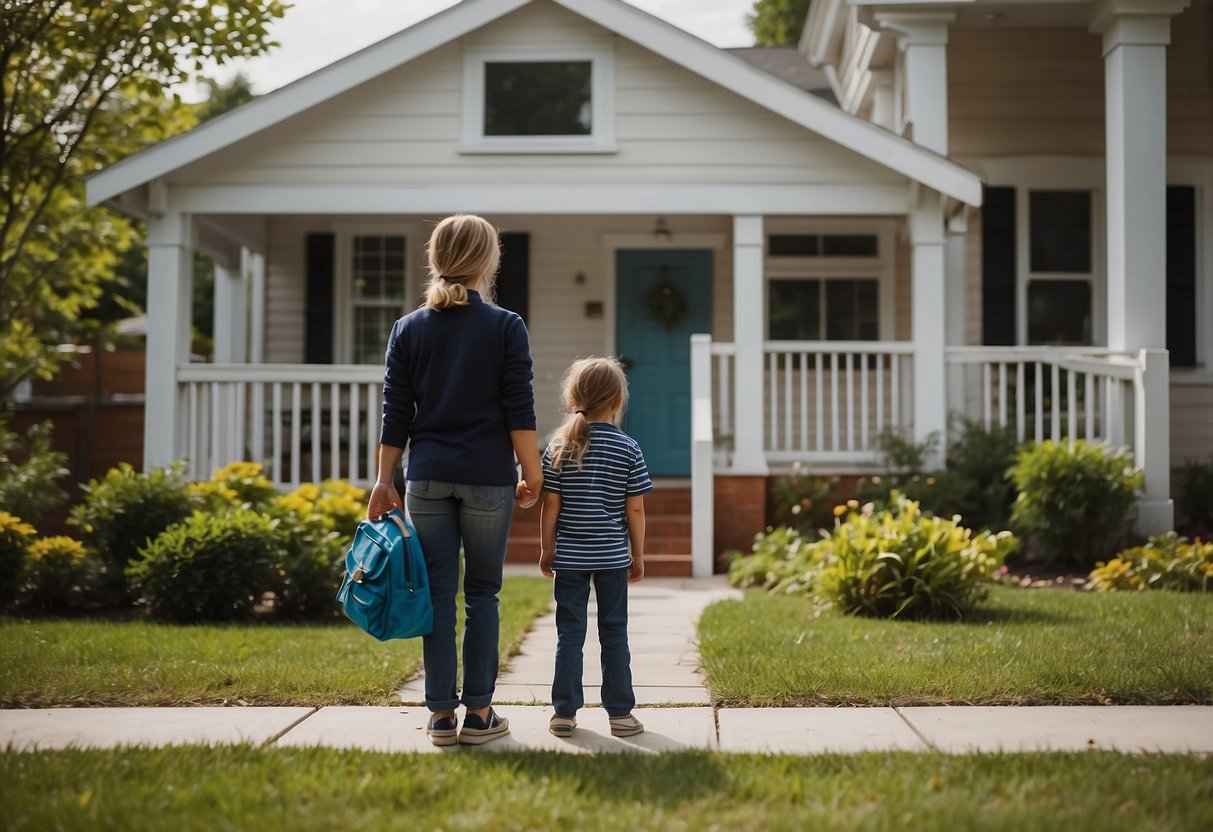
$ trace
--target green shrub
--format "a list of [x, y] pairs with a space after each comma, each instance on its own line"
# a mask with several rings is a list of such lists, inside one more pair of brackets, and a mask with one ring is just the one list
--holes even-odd
[[126, 595], [124, 577], [127, 565], [138, 557], [140, 550], [170, 526], [190, 516], [193, 504], [182, 466], [178, 464], [141, 474], [123, 462], [100, 479], [91, 481], [85, 488], [85, 500], [73, 509], [69, 522], [81, 529], [100, 555], [106, 572], [104, 582], [108, 590]]
[[44, 612], [61, 612], [80, 609], [89, 605], [96, 596], [96, 584], [100, 566], [95, 557], [91, 556], [80, 541], [65, 536], [54, 536], [38, 540], [28, 546], [23, 583], [20, 599], [23, 607]]
[[1181, 477], [1179, 492], [1176, 502], [1186, 528], [1193, 534], [1213, 535], [1213, 460], [1206, 463], [1190, 461], [1185, 465]]
[[132, 586], [139, 591], [154, 614], [177, 621], [222, 620], [248, 617], [263, 594], [274, 587], [275, 569], [285, 558], [283, 538], [270, 518], [244, 508], [221, 514], [195, 513], [183, 522], [168, 527], [140, 551], [140, 556], [127, 570]]
[[757, 535], [750, 554], [744, 556], [735, 550], [730, 553], [729, 583], [739, 587], [761, 586], [775, 593], [802, 594], [810, 592], [821, 565], [822, 551], [813, 541], [804, 538], [797, 530], [787, 527], [777, 527], [767, 532]]
[[244, 508], [260, 511], [266, 510], [279, 495], [273, 484], [263, 473], [263, 466], [258, 462], [232, 462], [215, 471], [210, 480], [191, 483], [188, 488], [200, 508], [215, 512], [236, 508]]
[[1189, 540], [1172, 532], [1152, 537], [1146, 545], [1127, 549], [1106, 563], [1099, 563], [1089, 576], [1088, 587], [1100, 591], [1162, 589], [1203, 592], [1213, 591], [1213, 543]]
[[964, 618], [986, 595], [986, 582], [1018, 544], [1011, 532], [975, 533], [951, 520], [924, 515], [916, 502], [898, 496], [892, 510], [877, 512], [851, 512], [832, 534], [815, 545], [822, 550], [824, 564], [815, 582], [815, 592], [849, 614], [891, 618]]
[[1018, 491], [1012, 514], [1012, 524], [1027, 537], [1033, 553], [1048, 562], [1060, 562], [1089, 567], [1116, 549], [1124, 537], [1136, 495], [1144, 481], [1126, 450], [1111, 451], [1083, 440], [1077, 440], [1072, 443], [1047, 441], [1021, 449], [1011, 473], [1012, 480]]
[[63, 503], [68, 496], [59, 484], [68, 474], [65, 455], [50, 449], [52, 426], [49, 422], [36, 425], [23, 437], [8, 430], [7, 423], [0, 419], [0, 505], [14, 515], [33, 521], [39, 520], [49, 511]]
[[341, 581], [343, 552], [350, 542], [359, 521], [365, 516], [366, 492], [344, 481], [330, 480], [319, 484], [305, 484], [288, 494], [279, 496], [269, 508], [270, 515], [275, 518], [285, 543], [285, 556], [278, 569], [278, 581], [275, 586], [275, 609], [283, 616], [319, 618], [338, 614], [334, 598]]
[[775, 522], [777, 526], [793, 526], [803, 535], [816, 538], [818, 530], [828, 528], [833, 525], [832, 507], [830, 498], [839, 481], [838, 477], [818, 477], [805, 475], [802, 471], [801, 463], [793, 463], [792, 473], [776, 478], [773, 482], [771, 488]]
[[22, 579], [26, 548], [36, 533], [36, 529], [16, 516], [6, 511], [0, 510], [0, 609], [7, 607], [15, 598]]

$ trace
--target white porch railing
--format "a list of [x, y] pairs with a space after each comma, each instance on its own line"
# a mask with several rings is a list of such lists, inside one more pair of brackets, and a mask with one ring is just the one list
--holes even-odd
[[360, 365], [191, 364], [177, 370], [182, 419], [177, 432], [178, 455], [187, 457], [191, 478], [208, 478], [214, 469], [237, 459], [264, 463], [267, 476], [277, 485], [285, 487], [339, 477], [367, 487], [374, 479], [381, 414], [383, 370], [379, 367]]

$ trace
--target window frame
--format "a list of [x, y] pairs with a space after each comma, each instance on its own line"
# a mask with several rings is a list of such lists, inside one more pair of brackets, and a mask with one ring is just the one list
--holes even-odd
[[[1089, 345], [1064, 345], [1069, 346], [1093, 346], [1106, 343], [1106, 242], [1103, 192], [1099, 187], [1067, 183], [1033, 181], [1014, 183], [1016, 194], [1016, 338], [1018, 345], [1029, 345], [1029, 291], [1031, 283], [1053, 281], [1086, 281], [1090, 287], [1091, 305], [1091, 329]], [[1090, 272], [1069, 272], [1033, 271], [1031, 265], [1031, 196], [1033, 192], [1087, 192], [1090, 200]]]
[[[356, 306], [378, 306], [389, 309], [391, 303], [358, 303], [353, 296], [353, 239], [360, 236], [403, 236], [405, 240], [404, 265], [404, 294], [397, 317], [404, 315], [415, 305], [419, 272], [418, 249], [424, 247], [420, 237], [420, 227], [416, 222], [356, 222], [335, 224], [334, 305], [334, 363], [354, 364], [354, 315]], [[383, 333], [385, 348], [389, 331]], [[357, 366], [374, 366], [366, 364]]]
[[[553, 44], [525, 45], [471, 46], [463, 54], [461, 154], [593, 154], [616, 153], [618, 149], [615, 137], [615, 68], [613, 42], [604, 42], [562, 46]], [[587, 135], [553, 136], [486, 136], [484, 132], [485, 64], [495, 62], [589, 62], [591, 66], [591, 132]]]
[[[893, 222], [886, 220], [835, 220], [820, 218], [768, 218], [764, 225], [763, 250], [764, 261], [763, 304], [763, 340], [770, 342], [769, 285], [776, 280], [820, 280], [824, 313], [825, 285], [827, 281], [843, 279], [873, 279], [877, 280], [878, 314], [878, 342], [895, 341], [895, 259]], [[876, 257], [774, 256], [769, 254], [769, 241], [772, 234], [871, 235], [877, 237], [877, 253]], [[832, 342], [823, 338], [812, 343], [868, 343], [859, 341]], [[823, 320], [822, 333], [827, 332]]]

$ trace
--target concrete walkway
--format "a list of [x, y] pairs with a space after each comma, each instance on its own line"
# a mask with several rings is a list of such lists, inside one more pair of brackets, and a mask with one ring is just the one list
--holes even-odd
[[[1007, 751], [1112, 749], [1129, 753], [1156, 752], [1213, 754], [1213, 707], [973, 707], [713, 709], [699, 670], [694, 624], [704, 607], [715, 600], [739, 596], [719, 578], [703, 580], [649, 579], [634, 587], [630, 599], [630, 632], [638, 716], [647, 732], [629, 739], [610, 738], [605, 712], [599, 707], [584, 708], [572, 739], [557, 739], [547, 732], [555, 635], [554, 613], [540, 618], [499, 680], [496, 704], [511, 723], [511, 735], [477, 748], [435, 748], [427, 740], [419, 679], [401, 689], [402, 705], [390, 707], [258, 708], [95, 708], [0, 711], [0, 746], [17, 750], [246, 743], [263, 746], [321, 746], [397, 752], [474, 753], [525, 749], [582, 753], [631, 751], [651, 753], [687, 749], [811, 755], [825, 752], [902, 751], [959, 753]], [[597, 704], [600, 680], [597, 645], [592, 627], [585, 655], [587, 705]]]

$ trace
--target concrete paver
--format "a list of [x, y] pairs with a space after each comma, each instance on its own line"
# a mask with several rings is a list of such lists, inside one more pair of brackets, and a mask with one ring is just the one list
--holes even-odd
[[900, 708], [900, 713], [938, 750], [954, 753], [1013, 751], [1069, 751], [1093, 749], [1115, 750], [1123, 752], [1213, 753], [1213, 708], [1206, 706], [1041, 706], [1037, 707], [942, 706]]
[[9, 747], [19, 750], [78, 748], [108, 748], [137, 745], [156, 746], [195, 744], [209, 745], [246, 743], [263, 744], [315, 711], [309, 707], [156, 707], [152, 708], [73, 708], [0, 710], [0, 748]]
[[723, 752], [760, 752], [786, 754], [852, 753], [867, 751], [927, 751], [928, 747], [892, 708], [723, 708], [718, 710], [719, 746]]

